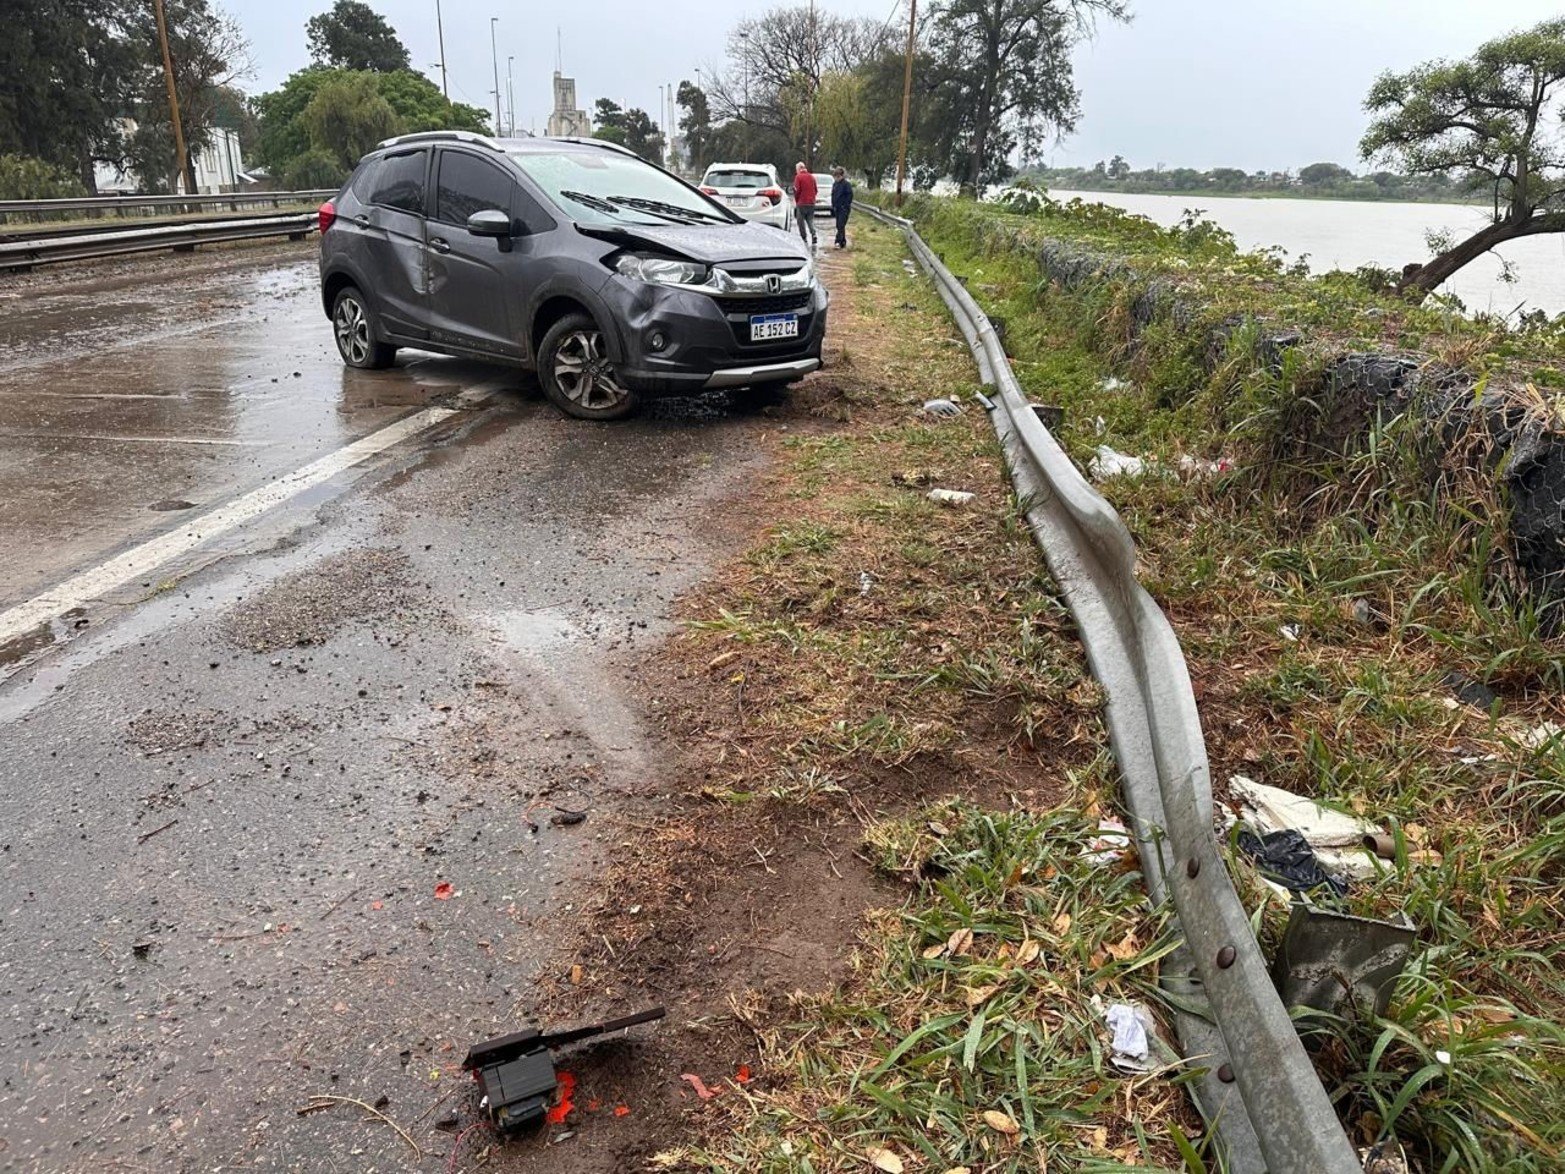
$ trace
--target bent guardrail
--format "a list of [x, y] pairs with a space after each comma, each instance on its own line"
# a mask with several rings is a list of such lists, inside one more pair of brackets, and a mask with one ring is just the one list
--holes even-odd
[[1154, 902], [1171, 895], [1185, 943], [1162, 972], [1185, 1059], [1205, 1071], [1194, 1085], [1198, 1103], [1220, 1140], [1228, 1169], [1246, 1174], [1346, 1174], [1363, 1170], [1276, 990], [1214, 835], [1209, 766], [1186, 663], [1169, 620], [1135, 577], [1135, 548], [1128, 530], [1112, 506], [1093, 489], [1031, 409], [989, 318], [916, 232], [912, 223], [869, 206], [864, 211], [900, 229], [915, 257], [931, 277], [974, 353], [983, 383], [997, 391], [989, 409], [1028, 522], [1077, 622], [1091, 669], [1107, 694], [1106, 717], [1148, 888]]
[[316, 213], [298, 213], [249, 219], [191, 223], [142, 229], [119, 230], [0, 242], [0, 271], [24, 271], [39, 265], [75, 260], [97, 259], [132, 253], [165, 250], [190, 251], [198, 245], [279, 236], [298, 241], [317, 229]]
[[235, 212], [243, 208], [268, 207], [279, 208], [286, 204], [317, 203], [335, 196], [337, 189], [300, 191], [215, 193], [186, 195], [116, 196], [0, 201], [0, 218], [15, 216], [39, 218], [71, 213], [119, 216], [130, 211], [153, 210], [227, 208]]

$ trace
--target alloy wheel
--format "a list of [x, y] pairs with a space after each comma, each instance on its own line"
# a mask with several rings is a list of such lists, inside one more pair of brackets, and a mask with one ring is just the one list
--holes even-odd
[[556, 347], [553, 366], [553, 374], [560, 391], [570, 400], [585, 409], [597, 411], [612, 409], [629, 397], [630, 393], [617, 379], [605, 352], [602, 333], [597, 330], [578, 330], [565, 335]]
[[369, 322], [363, 306], [356, 297], [347, 296], [340, 299], [337, 305], [334, 320], [335, 333], [340, 353], [352, 365], [358, 366], [365, 363], [369, 357], [371, 346]]

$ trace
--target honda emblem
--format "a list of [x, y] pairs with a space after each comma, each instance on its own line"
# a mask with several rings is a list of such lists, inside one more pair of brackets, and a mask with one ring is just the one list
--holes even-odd
[[770, 294], [775, 295], [781, 292], [782, 286], [782, 279], [780, 275], [776, 274], [767, 274], [765, 277], [765, 283], [766, 291]]

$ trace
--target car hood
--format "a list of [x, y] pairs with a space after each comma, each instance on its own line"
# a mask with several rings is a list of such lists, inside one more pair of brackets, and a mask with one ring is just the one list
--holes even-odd
[[633, 246], [637, 244], [706, 264], [772, 260], [807, 262], [810, 257], [802, 242], [793, 234], [768, 225], [747, 221], [739, 224], [610, 226], [606, 225], [578, 225], [578, 231], [596, 238]]

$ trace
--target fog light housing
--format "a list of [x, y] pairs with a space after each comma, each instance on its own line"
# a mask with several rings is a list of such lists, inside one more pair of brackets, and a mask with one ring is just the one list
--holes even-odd
[[647, 341], [649, 349], [654, 352], [661, 352], [667, 347], [668, 340], [664, 333], [660, 330], [654, 330], [649, 335]]

